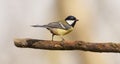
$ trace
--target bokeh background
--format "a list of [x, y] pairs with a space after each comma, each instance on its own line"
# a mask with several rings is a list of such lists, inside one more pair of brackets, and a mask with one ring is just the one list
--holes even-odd
[[[114, 42], [119, 43], [120, 41], [120, 0], [0, 0], [0, 64], [120, 64], [120, 54], [118, 53], [98, 53], [94, 52], [74, 51], [56, 51], [42, 50], [36, 49], [22, 48], [18, 48], [14, 46], [14, 44], [13, 40], [16, 38], [34, 38], [39, 39], [50, 40], [51, 36], [50, 32], [45, 29], [39, 28], [33, 28], [29, 26], [35, 24], [41, 24], [39, 25], [45, 24], [63, 19], [69, 15], [73, 15], [77, 17], [79, 20], [76, 25], [74, 31], [64, 37], [65, 39], [70, 40], [80, 40], [92, 42]], [[60, 38], [55, 36], [55, 40], [60, 40]]]

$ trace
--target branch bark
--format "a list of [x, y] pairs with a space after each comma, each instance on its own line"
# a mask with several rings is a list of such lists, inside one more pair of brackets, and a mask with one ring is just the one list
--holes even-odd
[[45, 40], [31, 39], [16, 39], [15, 38], [14, 43], [17, 47], [24, 48], [32, 48], [39, 49], [54, 50], [80, 50], [84, 51], [99, 52], [111, 52], [120, 53], [120, 43], [114, 43], [110, 42], [104, 43], [93, 43], [81, 41], [63, 41], [65, 42], [57, 41], [53, 41], [53, 42], [49, 40]]

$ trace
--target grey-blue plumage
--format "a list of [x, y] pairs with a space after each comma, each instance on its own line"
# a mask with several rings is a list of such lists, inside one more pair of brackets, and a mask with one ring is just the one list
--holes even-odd
[[53, 22], [51, 23], [50, 23], [46, 25], [32, 25], [32, 27], [43, 27], [48, 29], [51, 28], [64, 29], [66, 30], [70, 28], [71, 26], [67, 24], [63, 24], [60, 22]]

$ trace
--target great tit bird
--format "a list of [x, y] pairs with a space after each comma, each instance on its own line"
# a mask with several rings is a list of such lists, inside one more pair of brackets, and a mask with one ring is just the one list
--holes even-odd
[[52, 34], [52, 42], [55, 34], [56, 35], [57, 35], [61, 37], [63, 42], [64, 40], [63, 36], [71, 32], [73, 29], [75, 25], [78, 20], [76, 17], [72, 16], [69, 16], [65, 18], [64, 21], [52, 22], [46, 25], [32, 25], [32, 27], [42, 27], [48, 29]]

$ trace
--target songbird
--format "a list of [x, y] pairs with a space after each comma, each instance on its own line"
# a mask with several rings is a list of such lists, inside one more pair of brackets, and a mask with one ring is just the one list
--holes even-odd
[[50, 23], [46, 25], [32, 25], [32, 27], [42, 27], [48, 29], [52, 34], [52, 40], [53, 42], [54, 35], [60, 36], [62, 39], [63, 42], [64, 40], [63, 36], [71, 32], [73, 29], [77, 21], [79, 21], [76, 17], [69, 15], [71, 16], [67, 16], [63, 21], [53, 22]]

